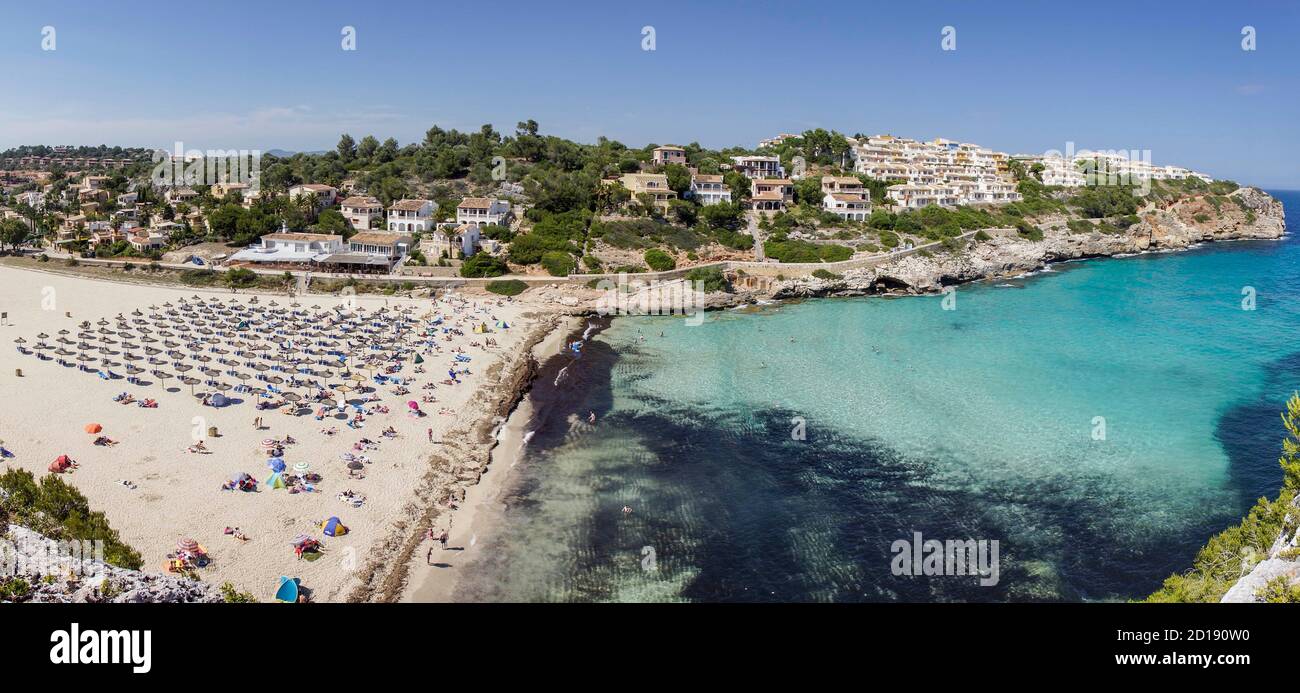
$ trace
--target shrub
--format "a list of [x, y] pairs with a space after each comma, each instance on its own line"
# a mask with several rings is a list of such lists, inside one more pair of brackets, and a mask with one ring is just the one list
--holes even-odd
[[220, 590], [225, 603], [257, 603], [255, 596], [248, 592], [239, 592], [231, 582], [225, 582], [220, 586]]
[[551, 276], [567, 276], [573, 272], [575, 268], [575, 264], [573, 256], [567, 252], [561, 251], [548, 251], [541, 256], [541, 263]]
[[527, 284], [520, 280], [498, 280], [487, 283], [486, 290], [490, 292], [505, 296], [514, 296], [520, 294], [528, 288]]
[[674, 258], [663, 250], [656, 248], [645, 251], [644, 258], [647, 265], [654, 271], [664, 271], [671, 270], [676, 268], [676, 263]]
[[985, 241], [990, 240], [991, 236], [982, 229], [975, 234], [974, 239], [977, 241]]
[[683, 277], [690, 282], [702, 282], [703, 289], [706, 293], [721, 292], [730, 292], [732, 287], [719, 267], [715, 266], [694, 268]]
[[225, 275], [225, 281], [227, 285], [235, 288], [252, 286], [258, 282], [258, 275], [250, 269], [244, 268], [235, 268], [227, 271]]
[[210, 285], [215, 281], [217, 274], [215, 271], [210, 269], [201, 269], [183, 270], [180, 274], [179, 278], [182, 283], [193, 286], [205, 286]]
[[492, 277], [504, 275], [509, 270], [505, 261], [485, 253], [478, 253], [463, 262], [458, 273], [463, 277]]
[[836, 274], [824, 269], [819, 268], [819, 269], [813, 271], [812, 276], [819, 279], [828, 280], [837, 280], [842, 279], [842, 275]]
[[65, 261], [65, 265], [69, 267], [77, 267], [80, 263], [78, 259], [74, 257], [70, 257]]

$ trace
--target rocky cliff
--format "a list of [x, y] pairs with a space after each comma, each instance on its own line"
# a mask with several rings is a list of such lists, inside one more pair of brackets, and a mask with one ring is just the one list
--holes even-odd
[[[168, 575], [147, 573], [120, 568], [97, 561], [83, 561], [67, 556], [52, 557], [51, 540], [36, 532], [21, 526], [11, 524], [3, 538], [5, 551], [0, 556], [0, 583], [10, 590], [0, 600], [46, 603], [75, 603], [98, 602], [127, 603], [157, 602], [168, 603], [223, 602], [224, 598], [219, 588], [205, 583]], [[12, 588], [18, 580], [23, 586], [22, 590]]]
[[1013, 234], [996, 235], [957, 253], [942, 251], [927, 255], [911, 255], [876, 267], [848, 270], [838, 279], [799, 278], [778, 282], [771, 293], [774, 298], [899, 293], [919, 294], [937, 291], [945, 286], [983, 279], [1012, 276], [1034, 271], [1050, 263], [1076, 259], [1186, 248], [1202, 242], [1249, 239], [1276, 239], [1286, 233], [1282, 204], [1257, 188], [1240, 188], [1228, 196], [1229, 203], [1216, 206], [1207, 196], [1184, 197], [1170, 203], [1149, 204], [1138, 212], [1139, 222], [1122, 231], [1107, 233], [1097, 230], [1073, 233], [1065, 216], [1038, 220], [1044, 238], [1036, 241]]

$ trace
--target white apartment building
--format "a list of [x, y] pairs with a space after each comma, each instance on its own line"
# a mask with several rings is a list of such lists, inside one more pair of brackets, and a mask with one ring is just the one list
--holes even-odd
[[958, 192], [948, 186], [936, 185], [922, 185], [900, 184], [891, 186], [887, 190], [887, 197], [895, 202], [901, 209], [919, 209], [930, 205], [949, 206], [956, 206], [962, 203]]
[[1001, 204], [1021, 199], [1010, 172], [1008, 155], [972, 144], [938, 138], [924, 142], [884, 134], [853, 141], [855, 170], [874, 179], [904, 181], [902, 185], [891, 186], [890, 198], [904, 207], [914, 208], [934, 204], [949, 206], [965, 204]]
[[433, 227], [432, 216], [437, 207], [436, 203], [430, 200], [410, 199], [405, 199], [396, 202], [388, 208], [387, 229], [392, 232], [413, 233], [426, 231]]
[[696, 200], [702, 205], [710, 205], [732, 201], [732, 196], [729, 188], [724, 182], [722, 175], [706, 174], [693, 174], [690, 191], [692, 198]]
[[486, 198], [470, 198], [464, 198], [457, 208], [456, 223], [462, 225], [468, 224], [475, 225], [505, 225], [511, 212], [509, 201]]

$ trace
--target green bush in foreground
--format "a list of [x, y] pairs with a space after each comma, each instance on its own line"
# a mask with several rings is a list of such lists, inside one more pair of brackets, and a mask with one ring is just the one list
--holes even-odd
[[38, 484], [31, 472], [19, 469], [9, 469], [0, 478], [0, 516], [7, 517], [9, 522], [27, 527], [51, 539], [60, 540], [100, 540], [104, 542], [104, 560], [110, 564], [129, 569], [140, 569], [143, 564], [141, 557], [135, 550], [121, 541], [117, 532], [110, 527], [103, 513], [90, 511], [87, 498], [56, 474], [45, 475]]
[[514, 296], [520, 294], [528, 288], [527, 284], [520, 280], [498, 280], [487, 283], [486, 290], [490, 292], [505, 296]]
[[[1300, 488], [1300, 395], [1293, 394], [1282, 417], [1287, 434], [1283, 441], [1283, 451], [1279, 463], [1283, 470], [1283, 489], [1275, 500], [1260, 498], [1241, 523], [1214, 536], [1198, 553], [1189, 571], [1166, 578], [1161, 588], [1147, 598], [1147, 602], [1218, 602], [1239, 578], [1249, 572], [1257, 562], [1267, 557], [1269, 549], [1282, 530], [1294, 532], [1300, 519], [1290, 515], [1291, 503]], [[1297, 593], [1284, 585], [1269, 584], [1258, 596], [1269, 601], [1285, 601]]]
[[811, 273], [813, 277], [825, 280], [837, 280], [842, 278], [842, 275], [836, 274], [824, 269], [819, 268]]

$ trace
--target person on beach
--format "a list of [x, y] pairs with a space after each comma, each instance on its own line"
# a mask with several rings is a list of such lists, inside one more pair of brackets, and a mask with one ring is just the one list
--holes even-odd
[[594, 411], [589, 411], [588, 422], [590, 424], [594, 424], [596, 421], [596, 416]]
[[432, 428], [428, 428], [427, 432], [428, 442], [432, 443], [433, 442], [433, 433]]

